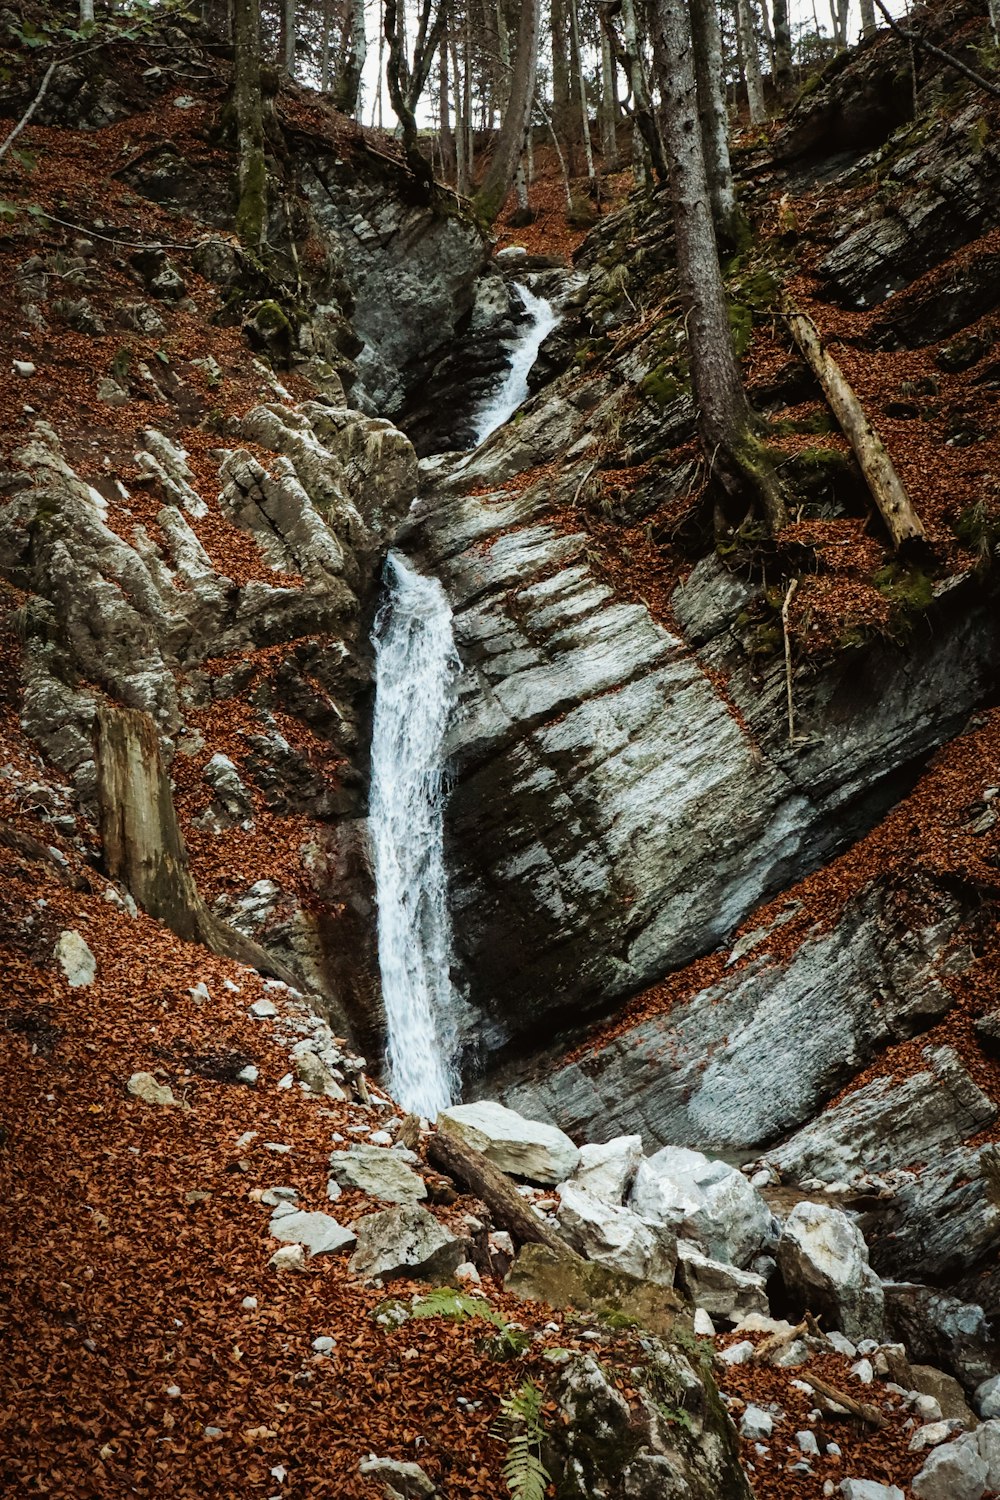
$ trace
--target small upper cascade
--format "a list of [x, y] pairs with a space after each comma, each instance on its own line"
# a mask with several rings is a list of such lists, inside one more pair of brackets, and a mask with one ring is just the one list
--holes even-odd
[[453, 680], [460, 669], [453, 638], [451, 609], [440, 582], [417, 573], [400, 553], [392, 551], [386, 561], [387, 594], [375, 624], [376, 692], [372, 740], [370, 817], [378, 908], [378, 950], [387, 1023], [390, 1087], [400, 1106], [432, 1119], [457, 1096], [455, 1017], [457, 1000], [450, 978], [452, 950], [443, 841], [443, 813], [446, 794], [444, 738], [454, 701]]
[[511, 361], [507, 374], [500, 386], [486, 398], [475, 420], [475, 446], [479, 446], [509, 419], [529, 394], [528, 377], [544, 340], [558, 324], [559, 318], [551, 301], [535, 295], [525, 284], [516, 282], [514, 287], [529, 318], [517, 339], [508, 345]]

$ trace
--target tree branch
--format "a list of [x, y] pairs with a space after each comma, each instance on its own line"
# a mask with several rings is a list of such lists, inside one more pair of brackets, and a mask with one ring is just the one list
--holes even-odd
[[959, 59], [928, 41], [919, 34], [898, 24], [891, 15], [882, 0], [874, 0], [875, 4], [892, 31], [906, 41], [920, 48], [960, 73], [993, 96], [1000, 98], [1000, 87], [985, 78]]

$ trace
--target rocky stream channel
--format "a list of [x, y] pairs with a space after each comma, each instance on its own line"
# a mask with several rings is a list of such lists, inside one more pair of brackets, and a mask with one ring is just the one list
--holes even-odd
[[[335, 1260], [347, 1327], [360, 1308], [390, 1350], [389, 1391], [423, 1317], [486, 1318], [555, 1403], [537, 1445], [561, 1500], [978, 1499], [1000, 1491], [1000, 1097], [994, 943], [998, 820], [996, 535], [948, 551], [934, 575], [887, 568], [893, 628], [850, 633], [796, 665], [793, 732], [780, 606], [752, 543], [728, 553], [684, 521], [700, 475], [663, 196], [634, 197], [600, 220], [567, 267], [511, 246], [497, 254], [450, 200], [420, 197], [402, 164], [319, 128], [298, 97], [285, 102], [290, 187], [270, 227], [275, 266], [252, 263], [229, 236], [228, 168], [205, 143], [211, 98], [161, 98], [169, 83], [141, 69], [58, 78], [36, 124], [48, 135], [134, 130], [166, 108], [177, 131], [115, 170], [114, 203], [192, 226], [188, 250], [113, 251], [81, 234], [68, 247], [18, 244], [8, 277], [20, 326], [8, 461], [0, 480], [0, 561], [10, 606], [0, 848], [49, 883], [37, 901], [10, 897], [11, 953], [67, 1004], [128, 989], [118, 967], [134, 922], [168, 975], [134, 1025], [147, 1046], [96, 1110], [195, 1132], [213, 1109], [257, 1211], [268, 1271], [286, 1286]], [[859, 359], [900, 358], [905, 379], [885, 422], [949, 421], [949, 485], [969, 480], [968, 406], [942, 413], [953, 375], [993, 402], [1000, 149], [967, 94], [918, 126], [879, 84], [899, 62], [888, 34], [829, 76], [743, 164], [747, 201], [763, 223], [776, 202], [835, 204], [806, 229], [815, 306], [855, 316]], [[337, 1436], [343, 1495], [480, 1496], [475, 1477], [452, 1491], [442, 1455], [387, 1434], [367, 1458]], [[838, 545], [875, 550], [851, 465], [810, 410], [808, 525], [855, 527]], [[777, 427], [819, 400], [800, 361], [772, 348], [747, 363], [752, 396]], [[117, 329], [132, 342], [81, 397], [44, 383], [60, 337], [79, 375], [88, 347], [110, 354]], [[486, 1383], [434, 1419], [458, 1454], [496, 1388]], [[730, 289], [751, 333], [775, 320], [757, 269], [735, 268]], [[1, 1039], [32, 1038], [26, 1068], [41, 1068], [70, 1025], [43, 1032], [19, 1010]], [[286, 1381], [298, 1401], [347, 1337], [312, 1331], [312, 1369]], [[201, 1037], [226, 1015], [226, 1048], [171, 1052], [177, 1016]], [[203, 1076], [269, 1115], [248, 1128], [197, 1086]], [[296, 1127], [324, 1139], [316, 1171], [294, 1156]], [[452, 1285], [457, 1303], [424, 1305], [416, 1281]], [[214, 954], [179, 988], [177, 951]]]

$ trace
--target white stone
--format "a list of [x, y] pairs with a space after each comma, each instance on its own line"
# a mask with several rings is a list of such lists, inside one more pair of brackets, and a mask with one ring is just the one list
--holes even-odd
[[249, 1008], [250, 1014], [257, 1019], [263, 1019], [275, 1017], [278, 1013], [274, 1002], [265, 997], [253, 1002]]
[[878, 1277], [870, 1268], [867, 1244], [854, 1222], [838, 1209], [809, 1202], [799, 1202], [786, 1220], [777, 1252], [778, 1266], [790, 1294], [838, 1324], [847, 1337], [856, 1340], [882, 1333], [884, 1318], [884, 1293]]
[[747, 1363], [753, 1356], [756, 1347], [751, 1341], [745, 1340], [732, 1345], [720, 1353], [721, 1360], [730, 1365], [738, 1365]]
[[862, 1384], [871, 1384], [874, 1379], [874, 1369], [870, 1360], [866, 1358], [860, 1360], [851, 1367], [851, 1372]]
[[713, 1316], [735, 1323], [751, 1314], [768, 1316], [769, 1308], [764, 1279], [754, 1273], [704, 1255], [695, 1245], [682, 1240], [677, 1243], [677, 1282], [689, 1299], [705, 1309]]
[[716, 1330], [711, 1317], [705, 1309], [698, 1306], [695, 1310], [693, 1323], [695, 1335], [702, 1337], [714, 1337]]
[[665, 1286], [672, 1285], [677, 1259], [676, 1234], [671, 1227], [644, 1219], [630, 1210], [593, 1196], [574, 1182], [564, 1182], [559, 1189], [558, 1222], [568, 1243], [587, 1258], [641, 1279]]
[[75, 930], [68, 929], [61, 932], [55, 947], [55, 956], [62, 969], [68, 984], [72, 987], [88, 986], [93, 983], [96, 975], [96, 960], [84, 938]]
[[128, 1080], [127, 1089], [130, 1094], [146, 1103], [161, 1106], [178, 1106], [179, 1102], [168, 1085], [160, 1083], [150, 1072], [141, 1071], [133, 1074]]
[[255, 1065], [249, 1064], [240, 1070], [236, 1075], [238, 1081], [252, 1086], [256, 1085], [259, 1078], [259, 1070]]
[[746, 1407], [740, 1421], [740, 1434], [752, 1440], [760, 1440], [768, 1438], [772, 1435], [774, 1424], [773, 1419], [769, 1413], [750, 1402]]
[[953, 1436], [950, 1422], [940, 1421], [922, 1425], [914, 1434], [909, 1444], [909, 1450], [914, 1452], [938, 1446], [948, 1441]]
[[481, 1277], [479, 1272], [475, 1265], [471, 1262], [465, 1261], [457, 1267], [454, 1273], [455, 1279], [459, 1281], [475, 1284], [481, 1284]]
[[555, 1185], [571, 1177], [578, 1163], [580, 1153], [568, 1136], [556, 1127], [543, 1122], [529, 1120], [516, 1112], [492, 1101], [479, 1101], [469, 1104], [453, 1106], [440, 1112], [437, 1123], [439, 1129], [456, 1136], [466, 1144], [481, 1152], [497, 1167], [508, 1174], [546, 1185]]
[[584, 1189], [593, 1196], [616, 1206], [621, 1205], [630, 1186], [643, 1156], [642, 1139], [640, 1135], [626, 1135], [602, 1144], [588, 1143], [580, 1148], [579, 1160], [572, 1180], [575, 1185]]
[[350, 1263], [352, 1274], [387, 1280], [402, 1276], [418, 1279], [447, 1279], [465, 1259], [466, 1242], [452, 1234], [420, 1204], [407, 1204], [359, 1218], [354, 1224], [359, 1243]]
[[840, 1488], [845, 1500], [905, 1500], [904, 1492], [896, 1486], [883, 1484], [873, 1481], [857, 1479], [845, 1479], [841, 1484]]
[[332, 1353], [335, 1347], [335, 1340], [332, 1336], [321, 1335], [314, 1338], [311, 1342], [311, 1346], [314, 1351], [320, 1354], [328, 1354]]
[[306, 1269], [306, 1249], [301, 1243], [283, 1245], [270, 1257], [269, 1264], [279, 1271], [293, 1270], [302, 1271]]
[[936, 1398], [914, 1390], [907, 1393], [906, 1404], [917, 1413], [923, 1423], [933, 1423], [941, 1421], [943, 1417], [942, 1409]]
[[919, 1500], [980, 1500], [985, 1493], [988, 1469], [973, 1438], [972, 1442], [960, 1441], [935, 1448], [911, 1483], [912, 1494]]
[[401, 1153], [387, 1150], [383, 1147], [366, 1143], [357, 1143], [344, 1150], [332, 1152], [329, 1159], [331, 1178], [342, 1188], [356, 1188], [381, 1201], [391, 1203], [417, 1202], [426, 1198], [427, 1190], [424, 1180], [406, 1164]]
[[838, 1330], [831, 1330], [825, 1333], [826, 1341], [839, 1353], [852, 1360], [857, 1358], [858, 1352], [856, 1345]]
[[772, 1233], [772, 1214], [760, 1196], [738, 1169], [687, 1148], [667, 1146], [640, 1163], [630, 1197], [630, 1206], [647, 1218], [678, 1224], [684, 1237], [694, 1241], [713, 1259], [746, 1267]]
[[296, 1242], [305, 1247], [312, 1256], [353, 1248], [357, 1242], [357, 1237], [352, 1229], [343, 1226], [331, 1216], [320, 1212], [309, 1212], [295, 1209], [289, 1204], [275, 1210], [269, 1225], [269, 1232], [273, 1237], [286, 1242]]
[[982, 1423], [975, 1434], [979, 1454], [987, 1466], [986, 1485], [990, 1491], [1000, 1491], [1000, 1420], [991, 1419]]
[[809, 1430], [804, 1430], [796, 1432], [796, 1441], [801, 1452], [806, 1455], [819, 1456], [820, 1450], [815, 1434]]
[[258, 1306], [258, 1299], [254, 1296], [250, 1295], [243, 1298], [241, 1305], [243, 1309], [249, 1311], [256, 1310]]
[[19, 360], [12, 360], [12, 371], [21, 378], [28, 378], [37, 372], [35, 364], [29, 361]]

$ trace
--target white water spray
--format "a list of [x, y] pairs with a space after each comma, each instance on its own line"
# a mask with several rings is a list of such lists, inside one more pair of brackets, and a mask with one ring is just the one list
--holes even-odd
[[503, 383], [485, 401], [475, 420], [475, 445], [480, 445], [498, 428], [504, 424], [529, 395], [528, 376], [537, 358], [542, 342], [560, 321], [550, 302], [535, 295], [522, 283], [513, 283], [530, 319], [514, 342], [507, 345], [512, 362]]
[[452, 951], [443, 844], [444, 774], [444, 736], [454, 699], [453, 680], [459, 668], [453, 637], [451, 609], [439, 581], [418, 574], [398, 552], [390, 552], [385, 569], [389, 592], [375, 625], [376, 688], [371, 763], [371, 824], [378, 909], [378, 947], [388, 1034], [389, 1085], [401, 1107], [432, 1119], [457, 1096], [455, 1017], [456, 999], [450, 977]]

